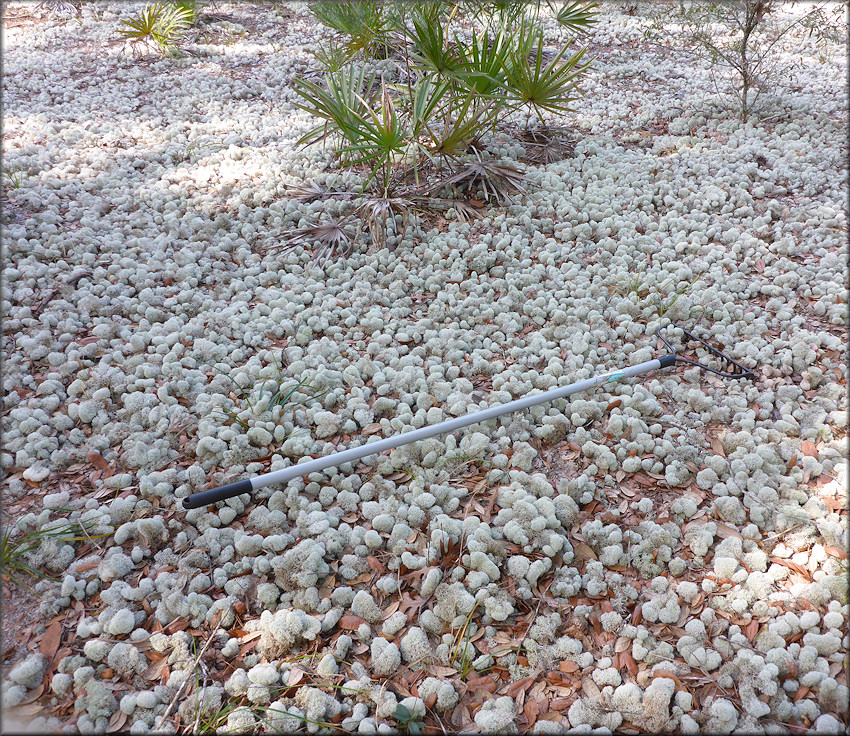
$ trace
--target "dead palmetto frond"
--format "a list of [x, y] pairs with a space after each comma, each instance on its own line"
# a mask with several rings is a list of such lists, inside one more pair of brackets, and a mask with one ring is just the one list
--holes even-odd
[[366, 227], [374, 244], [385, 245], [389, 231], [397, 232], [396, 217], [400, 215], [402, 219], [402, 228], [406, 229], [409, 223], [414, 203], [409, 199], [402, 197], [369, 197], [351, 213], [360, 221], [359, 228]]
[[269, 246], [266, 250], [278, 250], [285, 253], [300, 245], [306, 245], [313, 249], [313, 260], [317, 265], [322, 266], [332, 258], [344, 258], [351, 254], [357, 234], [346, 228], [346, 220], [340, 221], [331, 218], [318, 224], [300, 228], [284, 235], [284, 242]]
[[460, 222], [467, 223], [475, 219], [483, 219], [483, 205], [476, 207], [460, 199], [436, 198], [432, 197], [428, 199], [428, 205], [431, 210], [438, 209], [447, 210], [454, 209]]
[[61, 17], [73, 15], [79, 18], [82, 12], [82, 4], [81, 0], [43, 0], [35, 6], [35, 10], [42, 10], [55, 17]]
[[529, 161], [536, 163], [547, 164], [564, 159], [575, 150], [575, 141], [571, 140], [565, 133], [565, 128], [551, 128], [549, 129], [529, 129], [520, 131], [519, 138], [525, 146]]
[[461, 200], [455, 200], [452, 204], [454, 209], [457, 214], [459, 220], [463, 223], [467, 223], [474, 219], [481, 219], [483, 215], [480, 208], [477, 208]]
[[479, 153], [475, 150], [476, 160], [468, 162], [456, 173], [438, 183], [435, 188], [464, 184], [469, 190], [479, 184], [483, 191], [484, 198], [488, 201], [494, 197], [498, 203], [504, 200], [514, 201], [510, 192], [527, 193], [523, 185], [525, 177], [518, 169], [510, 165], [493, 163], [482, 159]]
[[355, 194], [334, 188], [326, 188], [314, 179], [311, 179], [308, 184], [296, 187], [288, 191], [300, 202], [307, 203], [331, 198], [350, 199], [355, 196]]

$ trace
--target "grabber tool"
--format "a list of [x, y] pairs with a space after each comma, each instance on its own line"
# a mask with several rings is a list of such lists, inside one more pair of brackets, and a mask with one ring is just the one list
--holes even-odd
[[[193, 509], [257, 490], [273, 484], [282, 483], [347, 462], [351, 462], [407, 444], [461, 429], [468, 426], [586, 391], [601, 385], [642, 375], [679, 364], [685, 364], [727, 379], [752, 379], [754, 373], [702, 339], [672, 323], [657, 334], [668, 349], [668, 353], [630, 367], [597, 375], [571, 384], [521, 398], [510, 402], [368, 443], [364, 445], [300, 463], [289, 467], [193, 494], [183, 499], [183, 509]], [[671, 326], [682, 332], [679, 351], [674, 347], [664, 333]]]

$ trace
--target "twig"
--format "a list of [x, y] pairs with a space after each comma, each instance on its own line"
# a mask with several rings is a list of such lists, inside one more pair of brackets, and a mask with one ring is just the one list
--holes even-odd
[[528, 634], [539, 612], [539, 609], [543, 602], [545, 596], [554, 581], [554, 578], [547, 587], [545, 591], [542, 592], [533, 617], [532, 618], [517, 646], [517, 654], [521, 651]]
[[[189, 680], [188, 676], [181, 684], [177, 692], [166, 710], [158, 720], [160, 725], [162, 725], [168, 717], [181, 695]], [[213, 630], [209, 636], [206, 643], [195, 659], [194, 666], [196, 667], [212, 640], [215, 633]]]
[[[32, 311], [33, 316], [37, 317], [51, 299], [52, 299], [59, 293], [61, 286], [52, 288], [50, 292], [46, 296]], [[75, 285], [81, 279], [92, 274], [92, 272], [88, 270], [84, 270], [68, 279], [62, 286], [71, 286]]]

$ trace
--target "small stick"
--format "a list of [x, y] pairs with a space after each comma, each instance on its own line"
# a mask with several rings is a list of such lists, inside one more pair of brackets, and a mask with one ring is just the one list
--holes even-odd
[[[189, 680], [188, 676], [181, 684], [181, 685], [164, 714], [160, 717], [159, 722], [160, 727], [164, 723], [180, 697]], [[197, 667], [198, 663], [211, 642], [215, 632], [214, 629], [210, 634], [204, 646], [197, 656], [195, 660], [194, 666]]]

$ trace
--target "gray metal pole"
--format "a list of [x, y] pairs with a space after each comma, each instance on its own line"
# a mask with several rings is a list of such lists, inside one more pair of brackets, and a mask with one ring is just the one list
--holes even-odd
[[410, 443], [453, 431], [475, 424], [588, 390], [599, 385], [644, 374], [648, 372], [674, 365], [675, 354], [670, 354], [617, 371], [610, 372], [537, 394], [529, 396], [439, 423], [379, 440], [351, 449], [342, 451], [248, 479], [198, 493], [183, 499], [183, 507], [189, 510], [257, 490], [276, 483], [281, 483], [347, 462], [351, 462]]

